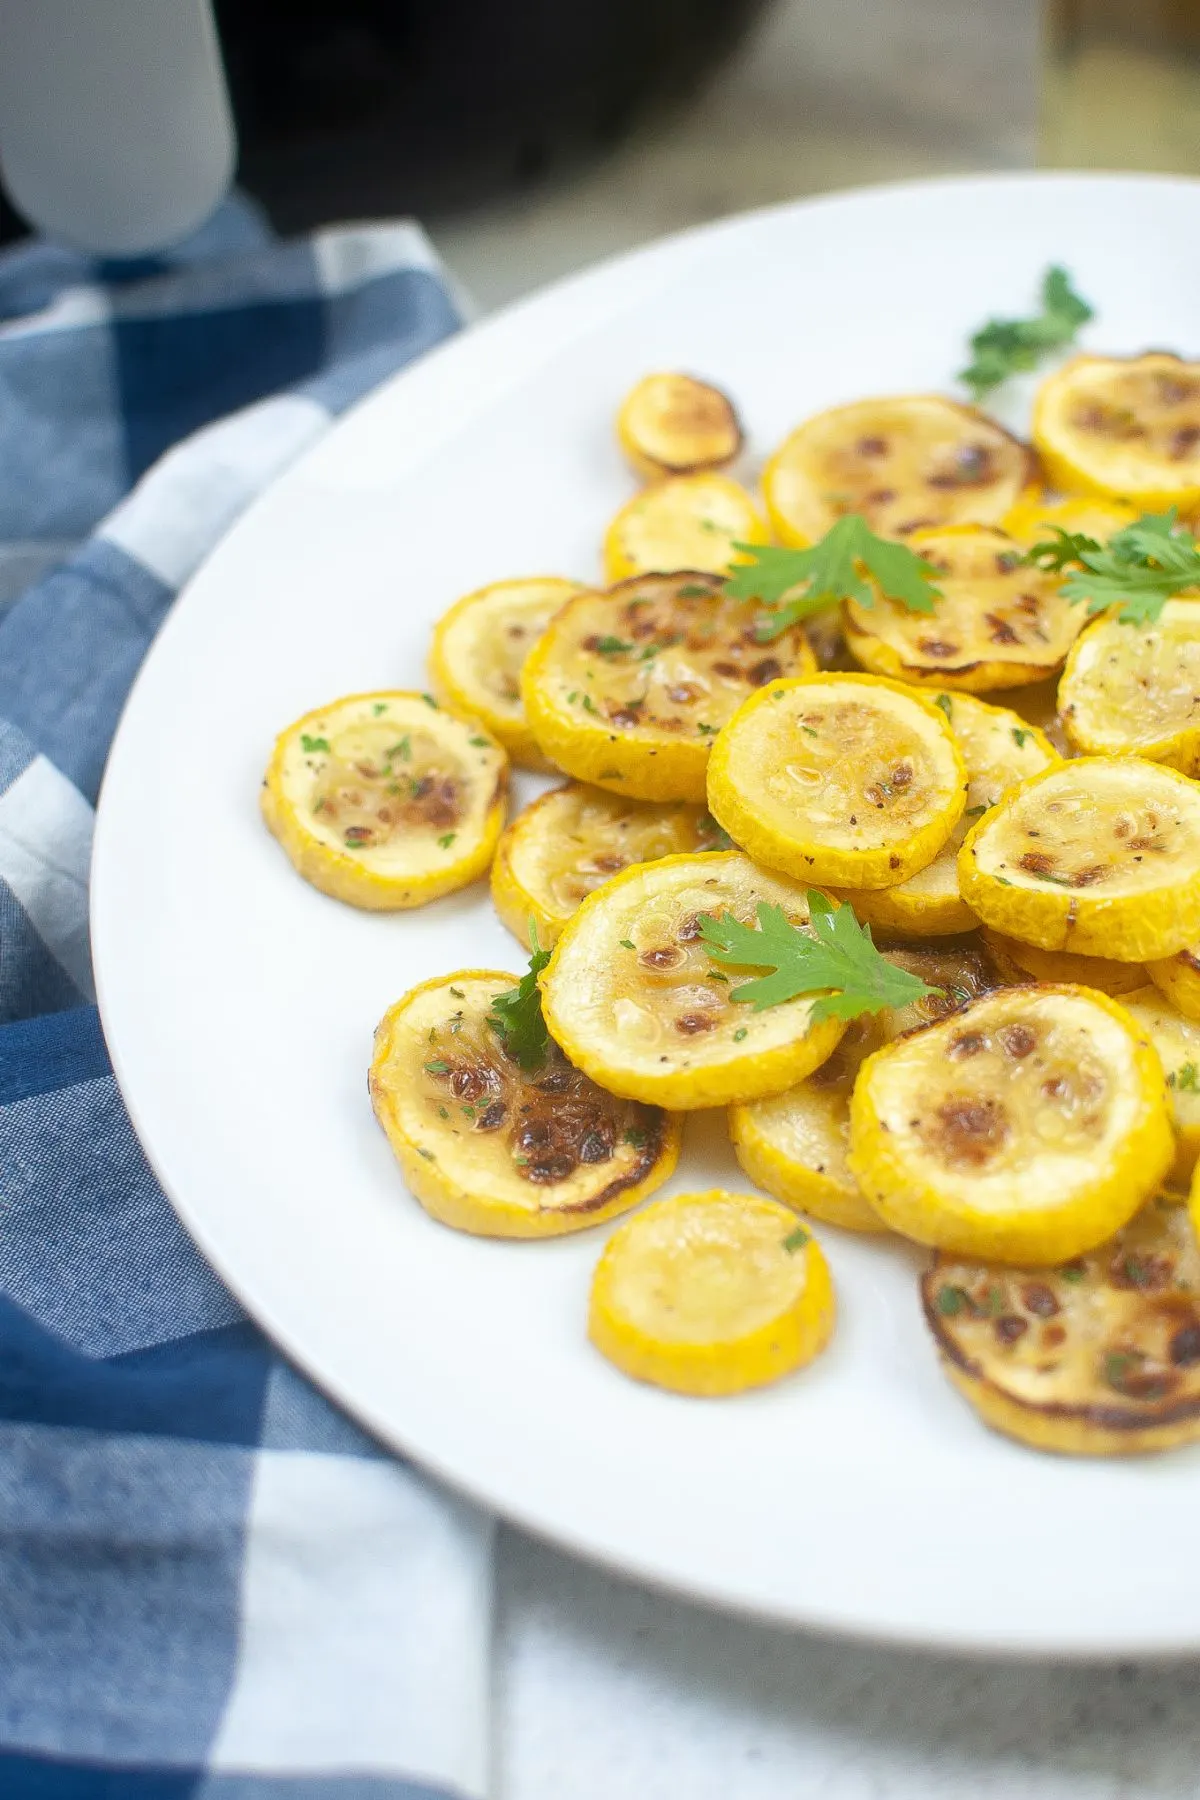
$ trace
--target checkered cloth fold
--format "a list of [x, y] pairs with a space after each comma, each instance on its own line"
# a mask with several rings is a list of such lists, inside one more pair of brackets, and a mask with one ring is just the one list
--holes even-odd
[[354, 399], [457, 327], [458, 308], [425, 238], [408, 224], [333, 230], [292, 245], [272, 242], [252, 208], [235, 200], [183, 248], [155, 262], [106, 268], [36, 242], [0, 254], [0, 1795], [24, 1800], [414, 1800], [485, 1792], [489, 1525], [372, 1444], [298, 1376], [246, 1318], [184, 1234], [146, 1164], [115, 1087], [92, 1000], [86, 909], [92, 811], [111, 734], [135, 671], [182, 582], [247, 503]]

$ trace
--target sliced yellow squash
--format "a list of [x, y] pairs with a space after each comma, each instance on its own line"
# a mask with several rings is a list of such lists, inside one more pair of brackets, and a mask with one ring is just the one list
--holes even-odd
[[1176, 1154], [1167, 1185], [1187, 1191], [1200, 1149], [1200, 1023], [1186, 1018], [1155, 986], [1145, 986], [1123, 998], [1123, 1004], [1156, 1049], [1166, 1073], [1173, 1122], [1176, 1133]]
[[1026, 491], [1000, 522], [1002, 529], [1025, 545], [1052, 540], [1055, 527], [1068, 534], [1083, 534], [1103, 543], [1114, 534], [1135, 521], [1140, 516], [1137, 509], [1124, 500], [1092, 495], [1072, 495], [1055, 498], [1048, 497], [1045, 488], [1035, 487]]
[[1038, 1449], [1073, 1455], [1115, 1456], [1164, 1450], [1200, 1439], [1200, 1254], [1182, 1202], [1165, 1195], [1150, 1202], [1112, 1241], [1057, 1268], [1011, 1268], [939, 1255], [921, 1284], [925, 1313], [948, 1376], [989, 1426]]
[[595, 1086], [551, 1045], [542, 1067], [527, 1073], [508, 1054], [487, 1020], [496, 996], [514, 987], [517, 977], [493, 970], [469, 970], [432, 980], [413, 989], [389, 1010], [377, 1030], [369, 1080], [372, 1104], [413, 1194], [434, 1218], [459, 1230], [483, 1236], [527, 1238], [559, 1235], [583, 1229], [627, 1210], [663, 1183], [677, 1164], [680, 1123], [659, 1110], [616, 1099]]
[[1062, 951], [1048, 951], [986, 928], [981, 936], [995, 963], [1015, 984], [1031, 980], [1042, 983], [1078, 985], [1097, 989], [1114, 997], [1130, 994], [1145, 985], [1146, 972], [1143, 965]]
[[722, 575], [737, 558], [736, 543], [766, 543], [770, 534], [748, 491], [727, 476], [703, 473], [676, 477], [652, 484], [625, 504], [614, 517], [604, 539], [604, 562], [607, 579], [614, 583], [649, 573], [700, 570]]
[[1046, 736], [1010, 710], [987, 704], [969, 694], [938, 695], [935, 702], [945, 712], [962, 753], [968, 776], [967, 805], [944, 846], [933, 861], [903, 882], [886, 888], [842, 893], [861, 921], [907, 937], [940, 937], [972, 930], [978, 922], [959, 894], [956, 856], [968, 829], [1016, 783], [1060, 760]]
[[1077, 641], [1069, 655], [1059, 688], [1058, 707], [1069, 739], [1080, 753], [1102, 755], [1134, 754], [1194, 776], [1200, 771], [1200, 597], [1168, 599], [1157, 622], [1141, 625], [1121, 623], [1114, 610], [1098, 618]]
[[966, 805], [967, 773], [944, 711], [896, 683], [869, 676], [826, 673], [803, 680], [774, 682], [747, 701], [719, 735], [708, 771], [709, 810], [732, 838], [758, 862], [812, 882], [848, 888], [876, 888], [901, 882], [935, 859]]
[[509, 762], [501, 745], [475, 721], [464, 720], [440, 708], [432, 696], [412, 692], [382, 691], [346, 697], [304, 715], [278, 736], [260, 795], [264, 819], [303, 878], [332, 897], [371, 911], [414, 908], [469, 883], [487, 870], [504, 822]]
[[613, 1232], [596, 1268], [591, 1289], [588, 1330], [592, 1342], [614, 1365], [633, 1378], [683, 1394], [716, 1397], [766, 1385], [812, 1361], [826, 1345], [834, 1327], [835, 1305], [831, 1274], [818, 1244], [787, 1208], [760, 1197], [713, 1190], [674, 1196], [653, 1204]]
[[1009, 511], [1029, 479], [1033, 461], [1027, 448], [981, 412], [935, 394], [868, 399], [832, 408], [811, 418], [792, 432], [768, 463], [762, 482], [771, 524], [781, 543], [803, 546], [822, 537], [841, 515], [858, 512], [878, 535], [903, 536], [921, 528], [968, 522], [996, 523]]
[[567, 774], [636, 799], [704, 801], [707, 766], [713, 738], [750, 692], [779, 676], [812, 672], [816, 666], [802, 629], [796, 626], [766, 647], [756, 639], [752, 610], [742, 602], [726, 598], [719, 579], [699, 572], [630, 580], [609, 591], [578, 595], [557, 615], [526, 663], [521, 684], [527, 716], [543, 753]]
[[985, 923], [1004, 934], [1041, 947], [1135, 963], [1166, 957], [1200, 936], [1200, 788], [1170, 768], [1131, 758], [1082, 758], [1057, 765], [1015, 788], [971, 829], [959, 854], [959, 882], [964, 900]]
[[1200, 364], [1186, 362], [1171, 353], [1155, 351], [1129, 358], [1083, 355], [1073, 358], [1043, 382], [1034, 404], [1033, 437], [1049, 481], [1063, 490], [1119, 497], [1143, 512], [1176, 505], [1186, 512], [1200, 501]]
[[430, 675], [435, 693], [451, 707], [480, 720], [521, 767], [549, 769], [526, 722], [520, 694], [520, 672], [531, 649], [559, 608], [580, 589], [580, 584], [560, 577], [532, 577], [493, 583], [462, 598], [446, 612], [435, 627], [430, 654]]
[[991, 960], [973, 942], [935, 950], [899, 949], [888, 952], [889, 959], [940, 990], [909, 1006], [851, 1022], [836, 1049], [819, 1069], [785, 1094], [729, 1108], [730, 1134], [739, 1163], [752, 1180], [788, 1204], [816, 1218], [853, 1231], [883, 1231], [883, 1221], [865, 1199], [847, 1164], [850, 1098], [860, 1065], [875, 1049], [904, 1032], [920, 1028], [1001, 984]]
[[782, 906], [792, 923], [808, 923], [805, 890], [782, 878], [762, 872], [738, 852], [677, 856], [627, 869], [587, 898], [566, 925], [541, 979], [544, 1017], [549, 1030], [571, 1061], [611, 1092], [684, 1111], [781, 1092], [820, 1065], [837, 1044], [845, 1025], [834, 1018], [811, 1023], [816, 996], [807, 996], [759, 1011], [729, 998], [738, 978], [715, 966], [701, 938], [701, 919], [731, 913], [742, 923], [755, 924], [760, 902]]
[[1082, 610], [1061, 597], [1061, 577], [1020, 563], [1021, 547], [1000, 530], [984, 527], [959, 527], [913, 534], [912, 548], [939, 571], [934, 581], [940, 593], [932, 614], [914, 613], [878, 591], [869, 609], [856, 600], [845, 603], [845, 628], [848, 647], [872, 671], [916, 684], [974, 692], [988, 692], [1039, 682], [1060, 666], [1086, 621]]
[[1162, 1066], [1152, 1045], [1117, 1001], [1083, 988], [1034, 986], [1005, 989], [976, 1001], [937, 1026], [886, 1046], [863, 1063], [851, 1101], [849, 1166], [871, 1204], [895, 1230], [913, 1239], [965, 1255], [1000, 1261], [1050, 1263], [1078, 1254], [1111, 1236], [1158, 1187], [1174, 1159], [1174, 1143]]
[[1147, 963], [1146, 972], [1155, 986], [1188, 1018], [1200, 1020], [1200, 943], [1194, 942], [1169, 957]]
[[704, 808], [680, 802], [654, 803], [631, 800], [582, 783], [571, 783], [544, 794], [515, 818], [501, 837], [491, 872], [492, 898], [500, 918], [520, 941], [529, 947], [529, 920], [534, 920], [542, 948], [551, 948], [581, 901], [623, 869], [671, 855], [731, 847], [728, 838]]
[[621, 448], [636, 472], [650, 479], [717, 469], [731, 462], [740, 452], [744, 435], [735, 409], [728, 397], [716, 387], [687, 374], [664, 372], [643, 376], [626, 395], [617, 417], [617, 434]]

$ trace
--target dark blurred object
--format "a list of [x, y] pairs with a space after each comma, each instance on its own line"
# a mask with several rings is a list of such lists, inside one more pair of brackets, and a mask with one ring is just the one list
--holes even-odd
[[1200, 172], [1200, 0], [1045, 0], [1044, 60], [1039, 160], [1050, 166]]
[[241, 181], [285, 232], [344, 217], [452, 208], [487, 198], [612, 143], [652, 104], [684, 95], [730, 51], [767, 0], [215, 0], [239, 136]]

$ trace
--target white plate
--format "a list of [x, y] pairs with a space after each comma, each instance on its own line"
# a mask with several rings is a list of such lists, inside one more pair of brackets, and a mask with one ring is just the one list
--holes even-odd
[[[547, 570], [595, 577], [601, 527], [632, 486], [611, 440], [614, 404], [635, 377], [659, 365], [707, 372], [737, 396], [757, 455], [818, 407], [880, 391], [947, 387], [972, 329], [991, 313], [1026, 311], [1045, 265], [1063, 261], [1101, 313], [1085, 341], [1123, 352], [1158, 344], [1200, 352], [1200, 184], [1136, 178], [1001, 177], [884, 188], [772, 211], [697, 231], [572, 280], [470, 332], [371, 396], [244, 516], [179, 600], [139, 678], [109, 763], [96, 846], [93, 919], [104, 1022], [118, 1077], [149, 1156], [187, 1226], [250, 1310], [311, 1375], [383, 1438], [502, 1514], [624, 1571], [760, 1615], [874, 1638], [1007, 1652], [1105, 1655], [1200, 1648], [1200, 1450], [1125, 1464], [1053, 1460], [990, 1436], [938, 1372], [916, 1308], [914, 1254], [825, 1231], [842, 1308], [834, 1347], [811, 1371], [738, 1401], [688, 1402], [626, 1381], [584, 1340], [587, 1283], [605, 1231], [532, 1246], [479, 1242], [433, 1225], [406, 1192], [366, 1100], [371, 1031], [384, 1008], [417, 979], [465, 965], [521, 965], [482, 888], [410, 915], [367, 916], [338, 905], [301, 884], [258, 820], [257, 788], [275, 730], [303, 710], [348, 690], [420, 683], [431, 621], [455, 596], [491, 578]], [[716, 1118], [693, 1120], [678, 1184], [742, 1184]]]

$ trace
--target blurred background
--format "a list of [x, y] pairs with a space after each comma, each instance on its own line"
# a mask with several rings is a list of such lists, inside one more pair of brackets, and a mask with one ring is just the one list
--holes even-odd
[[[602, 255], [731, 211], [850, 184], [942, 172], [1032, 165], [1193, 169], [1200, 109], [1200, 0], [216, 0], [215, 8], [238, 133], [240, 181], [285, 233], [328, 221], [416, 213], [481, 306], [488, 308]], [[2, 203], [0, 240], [24, 229], [11, 204]]]

